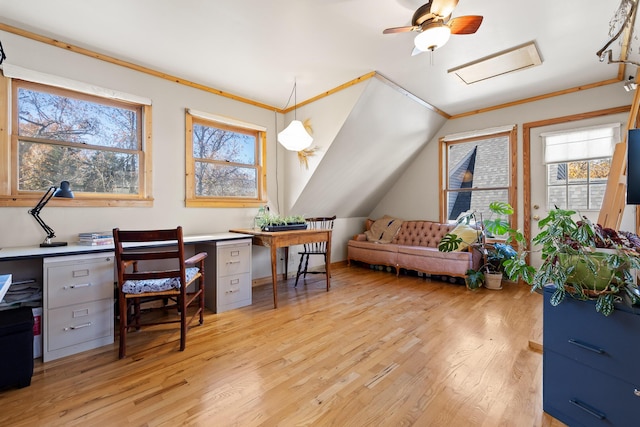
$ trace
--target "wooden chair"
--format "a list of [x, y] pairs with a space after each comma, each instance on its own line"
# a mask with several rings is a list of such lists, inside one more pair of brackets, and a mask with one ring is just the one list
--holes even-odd
[[[304, 244], [303, 251], [299, 252], [300, 256], [300, 260], [297, 272], [295, 284], [294, 286], [297, 286], [298, 280], [301, 275], [306, 279], [306, 274], [325, 274], [325, 271], [308, 271], [308, 265], [310, 256], [317, 255], [323, 255], [326, 266], [327, 258], [326, 256], [327, 252], [327, 241]], [[317, 229], [332, 230], [336, 217], [335, 215], [331, 217], [318, 217], [305, 219], [308, 225], [308, 229]]]
[[[199, 324], [203, 324], [204, 304], [204, 259], [208, 256], [206, 252], [199, 253], [185, 260], [182, 227], [176, 229], [123, 231], [117, 228], [113, 230], [118, 279], [119, 327], [119, 359], [126, 356], [126, 336], [129, 328], [133, 327], [138, 331], [141, 326], [180, 322], [180, 351], [185, 350], [187, 330], [195, 318], [199, 316]], [[177, 307], [180, 320], [170, 320], [149, 316], [148, 312], [159, 309], [166, 310]], [[198, 304], [195, 311], [188, 319], [188, 308], [194, 302]], [[141, 303], [153, 306], [141, 311]], [[190, 291], [186, 288], [193, 284], [195, 288]], [[162, 301], [158, 308], [158, 300]]]

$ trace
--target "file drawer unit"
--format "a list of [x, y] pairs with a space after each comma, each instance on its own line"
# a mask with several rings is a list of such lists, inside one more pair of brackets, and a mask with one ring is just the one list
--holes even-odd
[[[252, 288], [251, 277], [252, 239], [238, 239], [236, 240], [220, 241], [206, 245], [215, 247], [215, 260], [207, 260], [205, 264], [207, 282], [205, 292], [205, 306], [214, 312], [219, 313], [252, 304]], [[215, 283], [210, 279], [215, 278]]]
[[554, 289], [548, 286], [545, 290], [544, 314], [543, 397], [543, 410], [566, 424], [573, 426], [638, 426], [640, 421], [636, 408], [640, 408], [640, 370], [637, 366], [640, 355], [640, 309], [619, 305], [609, 317], [598, 313], [593, 302], [577, 301], [569, 297], [558, 306], [552, 307], [549, 300]]
[[43, 310], [43, 358], [44, 362], [113, 343], [114, 335], [114, 253], [99, 253], [95, 254], [64, 256], [43, 259], [43, 283], [44, 287]]

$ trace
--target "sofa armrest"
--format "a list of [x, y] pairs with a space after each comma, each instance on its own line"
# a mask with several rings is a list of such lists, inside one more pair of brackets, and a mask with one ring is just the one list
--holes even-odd
[[360, 233], [353, 236], [352, 240], [361, 241], [366, 241], [367, 239], [365, 234], [364, 233]]

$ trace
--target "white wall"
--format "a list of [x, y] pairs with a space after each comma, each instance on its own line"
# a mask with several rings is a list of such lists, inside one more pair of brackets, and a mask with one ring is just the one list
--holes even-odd
[[[392, 189], [371, 213], [370, 218], [376, 218], [388, 214], [409, 219], [426, 219], [439, 220], [438, 141], [440, 137], [463, 132], [516, 124], [518, 128], [518, 180], [517, 184], [518, 194], [518, 206], [523, 207], [522, 142], [523, 144], [522, 125], [526, 123], [621, 106], [630, 105], [633, 99], [633, 93], [626, 92], [619, 83], [573, 93], [457, 119], [449, 120], [416, 158], [404, 174], [397, 182]], [[625, 213], [623, 229], [633, 228], [633, 209]], [[523, 224], [522, 209], [520, 208], [519, 227]]]
[[[182, 225], [186, 234], [198, 234], [225, 231], [231, 228], [250, 226], [258, 209], [226, 208], [185, 208], [185, 108], [192, 108], [206, 112], [230, 117], [267, 128], [267, 192], [270, 205], [274, 203], [278, 189], [275, 184], [283, 185], [284, 171], [279, 169], [276, 182], [276, 155], [278, 151], [275, 135], [276, 119], [281, 130], [283, 118], [271, 111], [195, 89], [102, 61], [0, 31], [4, 49], [11, 64], [128, 93], [152, 98], [153, 178], [153, 207], [128, 208], [84, 207], [70, 208], [47, 206], [40, 216], [56, 231], [57, 241], [77, 241], [77, 234], [84, 231], [107, 230], [117, 226], [125, 228], [161, 228]], [[44, 232], [28, 213], [28, 207], [15, 208], [0, 208], [0, 247], [37, 245], [45, 238]], [[255, 248], [254, 278], [270, 276], [268, 252], [265, 248]]]

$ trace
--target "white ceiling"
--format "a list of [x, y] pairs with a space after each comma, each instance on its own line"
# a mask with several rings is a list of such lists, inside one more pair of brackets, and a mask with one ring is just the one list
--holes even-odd
[[[596, 53], [609, 39], [609, 22], [618, 8], [619, 0], [461, 0], [452, 16], [483, 15], [484, 20], [476, 35], [453, 35], [447, 44], [432, 54], [411, 55], [415, 33], [381, 34], [384, 28], [409, 24], [414, 10], [427, 0], [41, 0], [0, 0], [0, 22], [166, 73], [278, 108], [285, 107], [296, 79], [298, 102], [316, 96], [372, 71], [376, 71], [446, 113], [457, 114], [556, 91], [615, 78], [619, 72], [616, 65], [599, 62]], [[446, 70], [531, 41], [537, 43], [543, 62], [540, 66], [466, 86]], [[11, 62], [11, 51], [5, 46], [7, 57]]]

